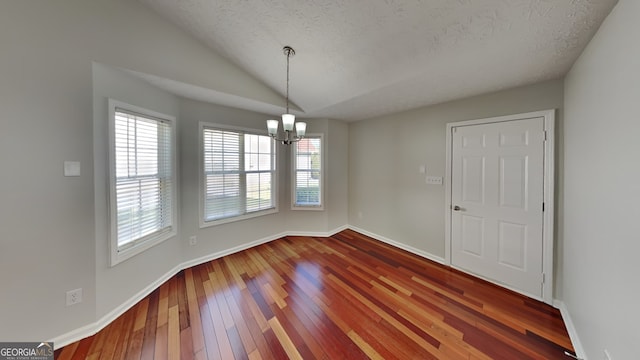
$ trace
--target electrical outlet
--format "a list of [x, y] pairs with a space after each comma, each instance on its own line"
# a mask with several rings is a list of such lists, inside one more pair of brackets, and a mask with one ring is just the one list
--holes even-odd
[[604, 360], [613, 360], [610, 355], [607, 349], [605, 349], [604, 352]]
[[69, 306], [77, 304], [81, 302], [82, 302], [82, 288], [78, 288], [78, 289], [71, 290], [66, 292], [66, 305]]
[[196, 236], [192, 236], [189, 238], [189, 242], [190, 246], [195, 246], [197, 243], [197, 238]]

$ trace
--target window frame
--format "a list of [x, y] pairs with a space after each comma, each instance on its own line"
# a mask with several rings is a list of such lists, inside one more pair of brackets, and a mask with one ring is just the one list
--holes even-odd
[[[177, 121], [176, 117], [133, 105], [113, 99], [108, 99], [108, 160], [109, 166], [108, 173], [109, 195], [109, 225], [110, 265], [114, 266], [171, 238], [178, 234], [178, 193], [177, 156], [176, 129]], [[170, 128], [169, 135], [170, 174], [171, 188], [169, 192], [171, 199], [171, 223], [169, 229], [142, 236], [133, 241], [131, 245], [121, 248], [118, 243], [116, 187], [117, 181], [115, 147], [116, 138], [115, 133], [115, 117], [117, 110], [142, 117], [168, 123]]]
[[305, 135], [305, 139], [315, 138], [320, 139], [320, 144], [321, 148], [320, 152], [320, 174], [319, 178], [320, 182], [319, 186], [320, 188], [319, 205], [311, 204], [297, 204], [296, 201], [297, 177], [297, 164], [296, 160], [297, 150], [297, 145], [299, 142], [294, 143], [291, 152], [291, 209], [294, 210], [319, 211], [323, 211], [325, 204], [325, 191], [324, 187], [325, 181], [325, 147], [324, 134], [320, 133], [315, 134], [309, 134]]
[[[234, 132], [242, 134], [265, 136], [269, 136], [267, 131], [250, 128], [240, 127], [216, 123], [204, 122], [199, 122], [199, 162], [198, 166], [199, 170], [199, 227], [202, 228], [221, 225], [263, 216], [277, 213], [279, 212], [278, 191], [278, 156], [279, 158], [276, 144], [274, 140], [270, 138], [274, 159], [272, 174], [272, 189], [273, 207], [266, 209], [249, 212], [246, 212], [246, 201], [243, 214], [207, 221], [205, 218], [205, 208], [206, 182], [205, 177], [206, 173], [204, 161], [204, 130], [209, 129]], [[240, 180], [241, 192], [246, 193], [246, 181]], [[240, 155], [241, 163], [240, 169], [244, 163], [245, 152], [243, 147]], [[246, 170], [242, 169], [239, 174], [247, 174]]]

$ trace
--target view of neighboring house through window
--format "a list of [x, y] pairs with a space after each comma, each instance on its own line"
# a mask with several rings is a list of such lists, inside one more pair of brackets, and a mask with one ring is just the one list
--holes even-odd
[[322, 198], [323, 194], [322, 143], [322, 136], [308, 136], [296, 143], [294, 147], [294, 155], [293, 198], [293, 208], [316, 209], [321, 210], [323, 206]]
[[202, 124], [202, 152], [203, 158], [202, 195], [203, 199], [202, 214], [202, 225], [222, 223], [270, 213], [276, 212], [275, 189], [275, 147], [274, 142], [268, 135], [259, 135], [247, 130], [230, 129], [213, 125]]
[[174, 122], [173, 118], [111, 100], [110, 105], [110, 145], [111, 173], [110, 177], [111, 211], [112, 264], [119, 262], [155, 244], [175, 235], [175, 169], [173, 132]]

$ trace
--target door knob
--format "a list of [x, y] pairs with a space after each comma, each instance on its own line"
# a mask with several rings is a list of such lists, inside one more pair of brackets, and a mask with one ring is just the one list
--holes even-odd
[[457, 205], [456, 204], [453, 208], [454, 211], [460, 211], [461, 209], [461, 207]]

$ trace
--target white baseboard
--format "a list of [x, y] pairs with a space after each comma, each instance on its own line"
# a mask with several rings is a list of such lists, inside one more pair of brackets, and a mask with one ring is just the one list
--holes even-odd
[[[588, 360], [585, 352], [579, 339], [577, 332], [573, 323], [568, 309], [565, 303], [559, 300], [554, 299], [552, 304], [555, 308], [559, 309], [577, 357], [583, 360]], [[443, 258], [398, 242], [377, 234], [362, 229], [355, 226], [349, 225], [347, 228], [399, 248], [433, 261], [444, 265], [448, 265], [445, 259]], [[497, 284], [503, 287], [505, 286], [501, 284]], [[474, 276], [478, 275], [472, 274]]]
[[186, 269], [195, 266], [229, 255], [272, 241], [288, 236], [297, 236], [320, 237], [327, 237], [344, 230], [349, 227], [345, 225], [327, 232], [315, 232], [293, 231], [284, 232], [270, 236], [247, 243], [222, 251], [211, 254], [187, 261], [181, 264], [182, 269]]
[[[93, 323], [84, 326], [52, 339], [57, 349], [95, 334], [104, 328], [180, 271], [195, 266], [269, 242], [287, 236], [301, 236], [328, 237], [346, 229], [350, 229], [409, 252], [440, 264], [447, 265], [445, 259], [422, 250], [398, 242], [382, 236], [351, 225], [344, 225], [333, 230], [326, 232], [314, 232], [290, 231], [276, 234], [249, 242], [229, 249], [186, 261], [178, 265], [156, 280], [151, 283], [132, 297]], [[565, 303], [559, 300], [554, 300], [553, 306], [559, 309], [565, 324], [577, 356], [582, 359], [587, 360], [584, 350], [581, 344]]]
[[393, 246], [404, 250], [427, 259], [435, 262], [441, 264], [446, 265], [445, 259], [441, 257], [430, 253], [399, 242], [393, 240], [377, 234], [362, 229], [355, 226], [349, 225], [348, 228], [352, 230], [363, 234]]
[[226, 256], [275, 240], [288, 235], [289, 234], [282, 232], [284, 233], [277, 234], [243, 244], [239, 245], [235, 247], [218, 252], [210, 254], [194, 259], [184, 262], [180, 265], [182, 269], [186, 269], [192, 267]]
[[97, 331], [101, 330], [127, 311], [140, 301], [150, 294], [183, 269], [179, 266], [176, 266], [165, 274], [148, 285], [132, 297], [105, 315], [96, 322]]
[[165, 274], [148, 285], [136, 294], [93, 323], [67, 333], [53, 339], [54, 345], [56, 349], [67, 345], [93, 335], [100, 331], [124, 313], [159, 287], [165, 282], [178, 273], [182, 269], [180, 266], [176, 266]]
[[346, 230], [350, 228], [349, 225], [345, 224], [345, 225], [339, 227], [329, 232], [327, 236], [328, 237], [340, 232]]
[[93, 335], [100, 330], [96, 330], [96, 323], [92, 323], [71, 331], [69, 332], [47, 341], [53, 343], [56, 350], [60, 348]]
[[287, 236], [299, 236], [328, 237], [332, 235], [348, 228], [349, 226], [345, 225], [327, 232], [312, 232], [290, 231], [276, 234], [249, 242], [226, 250], [210, 254], [194, 259], [183, 262], [156, 280], [151, 283], [139, 292], [93, 323], [84, 326], [59, 336], [51, 340], [54, 344], [56, 349], [60, 348], [95, 334], [104, 328], [151, 293], [165, 282], [182, 270], [189, 268], [229, 255], [281, 238]]
[[556, 299], [553, 304], [553, 306], [559, 309], [564, 322], [568, 333], [576, 354], [579, 359], [587, 360], [587, 356], [581, 343], [574, 325], [569, 312], [568, 308], [564, 302]]
[[329, 231], [325, 232], [316, 232], [294, 231], [290, 231], [286, 233], [286, 236], [298, 236], [319, 237], [329, 237], [341, 231], [348, 229], [349, 227], [348, 225], [344, 225]]

